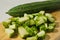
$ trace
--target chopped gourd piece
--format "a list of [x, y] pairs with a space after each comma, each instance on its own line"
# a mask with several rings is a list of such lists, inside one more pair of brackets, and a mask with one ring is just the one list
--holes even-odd
[[29, 36], [31, 36], [35, 35], [32, 29], [27, 26], [24, 26], [27, 31], [29, 34]]
[[36, 35], [38, 32], [37, 28], [34, 26], [32, 26], [31, 29], [34, 33]]
[[26, 13], [25, 12], [24, 17], [27, 17], [29, 15]]
[[25, 28], [21, 26], [19, 28], [18, 26], [18, 31], [20, 36], [23, 38], [27, 36], [29, 33], [25, 30], [27, 29], [23, 29]]
[[48, 21], [52, 22], [56, 21], [55, 20], [51, 14], [47, 13], [46, 12], [46, 16], [48, 20]]
[[12, 37], [14, 33], [14, 30], [7, 28], [6, 27], [5, 31], [9, 37]]
[[45, 35], [45, 31], [39, 31], [41, 32], [37, 33], [37, 36], [40, 37], [44, 37]]
[[31, 26], [30, 25], [29, 20], [27, 20], [23, 25]]
[[45, 16], [41, 16], [45, 21], [46, 23], [47, 21], [47, 17]]
[[40, 25], [40, 31], [44, 30], [45, 32], [47, 28], [48, 28], [47, 23]]
[[9, 28], [12, 29], [16, 29], [16, 23], [14, 22], [12, 22], [10, 26], [9, 24]]
[[21, 17], [20, 19], [19, 17], [19, 22], [23, 23], [24, 22], [30, 19], [28, 18], [30, 17]]
[[35, 23], [35, 22], [32, 18], [30, 21], [29, 19], [29, 24], [32, 25], [36, 24]]
[[36, 21], [36, 26], [38, 26], [42, 24], [43, 23], [45, 23], [45, 21], [42, 17], [38, 17]]
[[50, 23], [48, 27], [48, 30], [50, 30], [54, 29], [55, 25], [55, 23]]
[[11, 29], [15, 29], [16, 27], [14, 23], [13, 25], [9, 25], [10, 30]]
[[46, 13], [45, 16], [49, 17], [53, 17], [50, 13]]
[[42, 15], [46, 14], [45, 13], [45, 11], [40, 11], [39, 13]]
[[37, 20], [38, 16], [35, 16], [34, 20]]
[[13, 22], [18, 21], [19, 17], [13, 17], [9, 19], [12, 21]]
[[25, 17], [33, 18], [33, 15], [29, 14], [29, 15], [25, 13], [24, 16]]
[[50, 17], [47, 19], [51, 22], [55, 22], [55, 19]]
[[31, 20], [33, 17], [33, 15], [28, 15], [28, 16]]
[[3, 26], [6, 28], [10, 27], [8, 25], [10, 24], [6, 22], [3, 22]]
[[37, 40], [37, 37], [35, 36], [31, 37], [27, 37], [26, 40]]
[[3, 22], [3, 26], [6, 28], [8, 28], [11, 20], [8, 20]]

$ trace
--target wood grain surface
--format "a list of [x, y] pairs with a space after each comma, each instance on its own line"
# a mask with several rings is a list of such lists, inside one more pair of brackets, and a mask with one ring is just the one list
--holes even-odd
[[[60, 11], [54, 11], [56, 12], [52, 12], [52, 14], [56, 19], [56, 26], [54, 31], [50, 33], [47, 33], [47, 34], [44, 40], [60, 40]], [[16, 38], [9, 38], [5, 32], [5, 29], [3, 25], [2, 24], [1, 22], [0, 25], [0, 40], [22, 40], [19, 36]]]

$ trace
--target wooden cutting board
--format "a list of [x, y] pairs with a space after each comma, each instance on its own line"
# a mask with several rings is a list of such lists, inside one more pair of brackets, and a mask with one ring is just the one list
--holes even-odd
[[[60, 40], [60, 11], [54, 11], [56, 12], [52, 12], [52, 14], [56, 19], [56, 26], [54, 31], [50, 33], [47, 33], [46, 38], [43, 40]], [[22, 40], [19, 36], [16, 38], [9, 38], [5, 32], [5, 28], [3, 26], [1, 22], [0, 24], [0, 40]]]

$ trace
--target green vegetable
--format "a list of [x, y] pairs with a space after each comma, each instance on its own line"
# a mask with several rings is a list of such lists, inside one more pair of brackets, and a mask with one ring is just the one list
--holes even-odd
[[31, 37], [26, 38], [26, 40], [37, 40], [37, 37], [35, 36]]
[[8, 25], [10, 24], [6, 22], [3, 22], [3, 26], [6, 28], [10, 27]]
[[43, 20], [44, 19], [46, 23], [47, 21], [47, 17], [45, 16], [41, 16]]
[[50, 13], [46, 13], [45, 16], [49, 17], [53, 17]]
[[27, 16], [31, 19], [33, 19], [33, 15], [29, 15]]
[[45, 11], [41, 11], [38, 13], [34, 13], [31, 15], [36, 16], [43, 16], [45, 13]]
[[18, 26], [18, 31], [20, 36], [23, 38], [27, 36], [29, 33], [25, 30], [27, 29], [23, 29], [25, 28], [21, 26], [19, 28]]
[[51, 22], [55, 22], [55, 19], [50, 17], [47, 19]]
[[40, 16], [41, 17], [37, 17], [36, 20], [36, 26], [38, 26], [42, 24], [43, 23], [45, 23], [45, 20]]
[[34, 19], [36, 21], [38, 17], [39, 16], [35, 16]]
[[28, 19], [23, 25], [25, 25], [29, 26], [30, 24]]
[[38, 32], [37, 28], [34, 26], [32, 26], [31, 29], [34, 33], [36, 35]]
[[6, 20], [8, 21], [4, 21], [3, 24], [4, 27], [7, 28], [9, 27], [10, 23], [11, 20]]
[[[54, 29], [56, 24], [55, 23], [55, 19], [51, 14], [47, 13], [44, 12], [46, 11], [41, 11], [37, 13], [32, 14], [34, 13], [30, 14], [25, 13], [23, 17], [15, 17], [8, 19], [11, 21], [3, 22], [4, 27], [5, 25], [5, 30], [9, 37], [14, 37], [14, 36], [19, 34], [20, 37], [26, 40], [39, 40], [44, 39], [47, 32], [53, 31], [53, 29]], [[38, 8], [38, 7], [37, 6], [37, 8]], [[22, 11], [23, 11], [23, 10], [22, 9]], [[46, 33], [45, 34], [45, 32], [46, 32]]]
[[36, 36], [40, 37], [44, 37], [45, 35], [45, 31], [42, 31], [36, 34], [38, 35]]
[[31, 37], [32, 36], [35, 35], [32, 29], [27, 26], [24, 26], [27, 31]]
[[9, 25], [10, 30], [11, 29], [15, 29], [16, 27], [14, 23], [13, 25]]
[[13, 37], [14, 31], [14, 30], [7, 28], [6, 27], [5, 31], [9, 37]]
[[34, 25], [35, 23], [36, 22], [32, 19], [29, 20], [30, 25]]
[[19, 17], [12, 17], [11, 19], [10, 17], [11, 23], [12, 24], [20, 24], [19, 19]]
[[45, 10], [46, 12], [50, 12], [55, 10], [60, 9], [60, 1], [45, 1], [41, 2], [37, 2], [29, 3], [21, 5], [19, 5], [15, 7], [14, 7], [7, 12], [7, 14], [8, 14], [12, 16], [17, 16], [15, 17], [19, 16], [23, 16], [26, 12], [28, 14], [35, 13], [39, 12], [41, 10]]
[[22, 17], [20, 18], [19, 19], [20, 24], [21, 23], [26, 21], [29, 20], [29, 17]]
[[55, 20], [51, 14], [47, 13], [46, 12], [47, 19], [51, 22], [55, 22]]
[[45, 31], [46, 31], [48, 27], [47, 24], [47, 23], [40, 25], [40, 31], [44, 30]]
[[11, 22], [17, 22], [19, 19], [19, 17], [13, 17], [8, 20], [11, 20]]
[[40, 11], [39, 13], [42, 15], [46, 14], [45, 13], [45, 11]]
[[53, 31], [53, 29], [54, 29], [56, 24], [54, 23], [50, 23], [48, 27], [48, 30], [46, 31]]

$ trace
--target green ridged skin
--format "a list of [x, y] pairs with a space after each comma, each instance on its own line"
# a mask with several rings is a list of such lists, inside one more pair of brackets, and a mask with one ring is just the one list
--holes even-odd
[[31, 14], [32, 13], [36, 13], [42, 10], [47, 11], [45, 12], [50, 12], [60, 9], [60, 1], [45, 1], [41, 2], [36, 2], [24, 4], [23, 5], [19, 5], [15, 7], [12, 8], [7, 12], [6, 13], [14, 17], [20, 16], [18, 17], [20, 17], [24, 15], [24, 13]]

